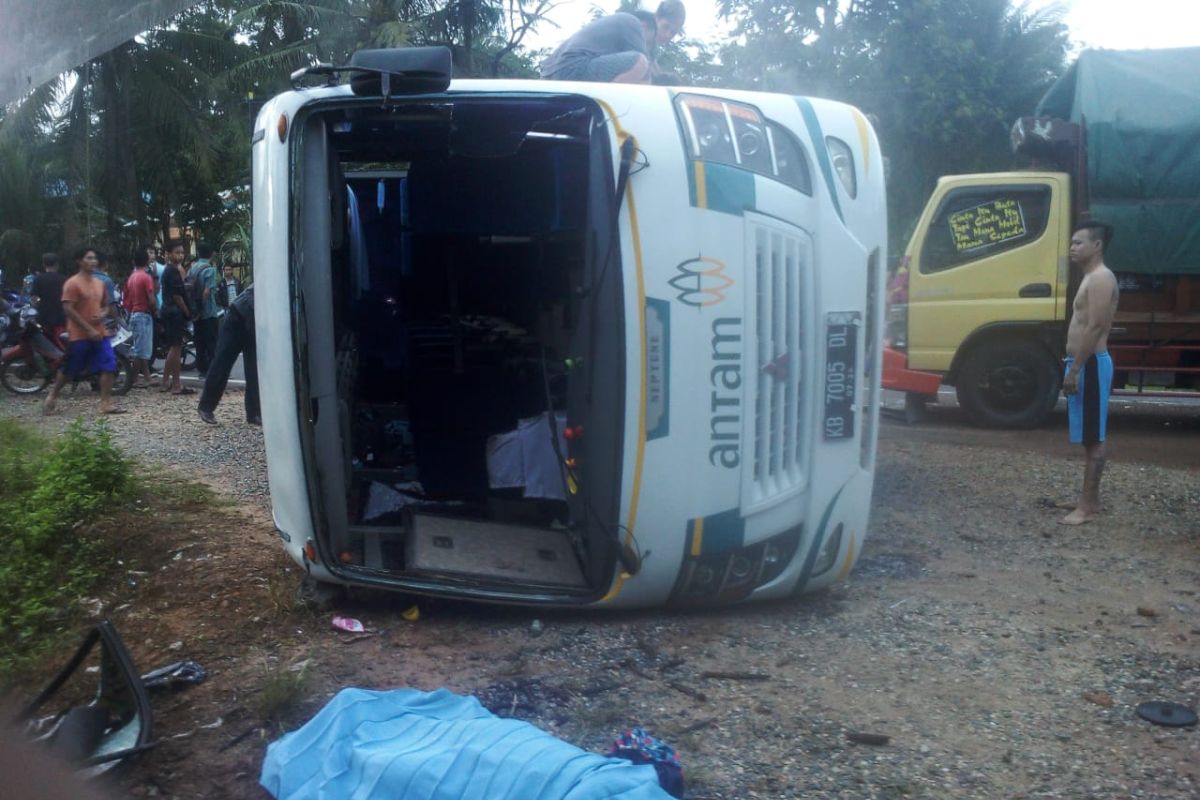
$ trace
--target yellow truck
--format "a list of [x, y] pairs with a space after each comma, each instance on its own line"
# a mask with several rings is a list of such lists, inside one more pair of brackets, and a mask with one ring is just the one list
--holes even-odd
[[1112, 224], [1116, 233], [1105, 261], [1118, 274], [1122, 296], [1110, 342], [1118, 388], [1191, 389], [1200, 387], [1200, 140], [1200, 47], [1159, 51], [1086, 51], [1039, 105], [1036, 117], [1023, 117], [1013, 128], [1013, 149], [1030, 164], [1021, 171], [941, 177], [889, 285], [888, 325], [882, 384], [918, 400], [935, 395], [942, 384], [954, 387], [961, 406], [975, 423], [997, 427], [1035, 427], [1052, 411], [1059, 395], [1065, 332], [1078, 279], [1067, 258], [1073, 224], [1091, 218]]

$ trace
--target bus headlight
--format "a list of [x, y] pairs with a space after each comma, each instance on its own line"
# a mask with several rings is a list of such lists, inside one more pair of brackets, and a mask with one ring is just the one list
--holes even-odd
[[676, 110], [690, 144], [691, 156], [702, 160], [741, 166], [745, 168], [770, 174], [772, 169], [770, 154], [767, 150], [763, 117], [756, 107], [746, 104], [698, 94], [681, 94], [676, 97]]
[[857, 192], [855, 168], [852, 150], [847, 143], [835, 137], [830, 136], [825, 138], [833, 168], [850, 198], [855, 198]]
[[672, 602], [687, 604], [725, 604], [745, 598], [755, 589], [778, 578], [792, 561], [800, 539], [801, 529], [797, 527], [777, 536], [756, 544], [721, 553], [693, 556], [686, 556], [671, 596]]
[[839, 523], [822, 544], [813, 568], [812, 577], [820, 576], [834, 566], [841, 548], [843, 533], [843, 524]]

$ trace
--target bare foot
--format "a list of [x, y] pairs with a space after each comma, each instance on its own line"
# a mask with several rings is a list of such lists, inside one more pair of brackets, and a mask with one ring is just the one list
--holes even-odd
[[42, 411], [44, 416], [49, 416], [54, 414], [56, 410], [56, 399], [48, 397], [44, 402]]
[[1082, 525], [1094, 519], [1095, 513], [1081, 508], [1077, 508], [1066, 516], [1059, 520], [1060, 524], [1074, 526]]

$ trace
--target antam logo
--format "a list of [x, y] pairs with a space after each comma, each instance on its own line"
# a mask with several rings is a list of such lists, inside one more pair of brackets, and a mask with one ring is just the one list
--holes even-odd
[[725, 300], [725, 290], [734, 285], [734, 279], [724, 274], [725, 263], [713, 258], [699, 256], [679, 264], [676, 269], [680, 273], [667, 282], [678, 292], [678, 300], [685, 304], [699, 308], [717, 305]]

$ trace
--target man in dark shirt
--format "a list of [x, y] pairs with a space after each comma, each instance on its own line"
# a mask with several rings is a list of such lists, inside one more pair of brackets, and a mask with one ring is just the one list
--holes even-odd
[[648, 83], [655, 72], [653, 57], [656, 46], [667, 43], [682, 30], [686, 14], [682, 0], [664, 0], [652, 16], [648, 12], [618, 13], [597, 19], [580, 30], [552, 53], [542, 65], [541, 74], [545, 79], [629, 83]]
[[63, 286], [68, 278], [59, 271], [59, 259], [56, 253], [45, 253], [42, 257], [43, 271], [37, 274], [33, 282], [31, 293], [39, 313], [40, 321], [47, 336], [57, 342], [59, 334], [65, 329], [66, 318], [62, 303]]
[[161, 390], [177, 394], [195, 394], [193, 389], [182, 386], [180, 376], [182, 347], [186, 324], [192, 313], [187, 304], [182, 267], [185, 251], [183, 241], [176, 239], [166, 243], [168, 262], [163, 271], [161, 286], [163, 305], [161, 316], [164, 331], [163, 340], [168, 350], [164, 364]]
[[256, 358], [253, 285], [231, 303], [220, 328], [215, 356], [207, 374], [198, 406], [198, 415], [203, 422], [213, 425], [218, 424], [213, 413], [225, 389], [230, 372], [239, 355], [243, 355], [243, 369], [245, 377], [245, 395], [244, 399], [246, 419], [250, 425], [261, 425], [261, 416]]
[[234, 268], [232, 264], [227, 263], [222, 266], [223, 278], [218, 285], [217, 296], [217, 301], [223, 313], [227, 311], [232, 301], [242, 293], [243, 289], [242, 281], [234, 275]]

